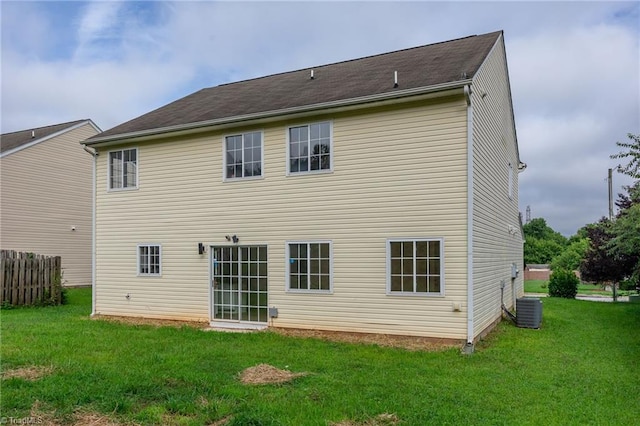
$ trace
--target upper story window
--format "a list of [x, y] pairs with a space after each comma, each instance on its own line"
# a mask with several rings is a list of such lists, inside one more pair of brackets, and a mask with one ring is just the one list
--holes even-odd
[[262, 132], [251, 132], [242, 134], [227, 136], [225, 139], [225, 179], [252, 177], [257, 177], [262, 176], [263, 161], [262, 160]]
[[511, 200], [513, 197], [513, 187], [514, 181], [513, 183], [514, 177], [514, 172], [512, 163], [508, 163], [508, 196]]
[[287, 269], [287, 289], [295, 291], [330, 292], [332, 287], [331, 283], [332, 279], [331, 262], [332, 264], [331, 251], [331, 243], [328, 241], [317, 241], [315, 242], [291, 242], [287, 244], [287, 252], [288, 256]]
[[389, 240], [387, 249], [388, 255], [388, 294], [417, 295], [444, 295], [444, 272], [443, 239], [403, 239], [401, 240]]
[[137, 164], [137, 148], [126, 149], [115, 151], [110, 151], [108, 157], [108, 173], [109, 189], [133, 189], [137, 188], [137, 175], [138, 171]]
[[300, 173], [320, 171], [330, 171], [332, 166], [332, 147], [331, 126], [331, 122], [322, 122], [301, 126], [289, 127], [288, 134], [289, 173]]
[[145, 276], [161, 276], [161, 246], [158, 244], [140, 244], [138, 247], [138, 275]]

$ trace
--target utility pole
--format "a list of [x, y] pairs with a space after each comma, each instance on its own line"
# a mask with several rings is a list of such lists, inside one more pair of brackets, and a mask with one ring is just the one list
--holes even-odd
[[[613, 189], [612, 178], [612, 170], [610, 167], [608, 170], [608, 187], [609, 209], [609, 220], [612, 221], [613, 219], [613, 192], [612, 187]], [[617, 282], [612, 282], [613, 301], [616, 302], [617, 300], [617, 290], [616, 292]]]
[[531, 209], [530, 205], [527, 205], [526, 210], [526, 223], [532, 222], [531, 221]]
[[613, 218], [613, 194], [612, 187], [613, 189], [612, 180], [612, 170], [610, 167], [608, 170], [608, 183], [609, 215], [610, 222]]

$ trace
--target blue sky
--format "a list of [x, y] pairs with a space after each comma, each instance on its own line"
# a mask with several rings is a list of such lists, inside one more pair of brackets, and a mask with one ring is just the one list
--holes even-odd
[[[626, 140], [626, 133], [640, 133], [640, 2], [307, 2], [19, 2], [1, 1], [0, 8], [2, 31], [2, 91], [0, 125], [2, 133], [90, 117], [105, 130], [205, 87], [476, 34], [504, 29], [521, 159], [530, 166], [520, 177], [520, 211], [530, 204], [533, 217], [543, 217], [555, 229], [567, 235], [607, 214], [607, 169], [617, 164], [608, 155], [617, 151], [614, 142]], [[615, 189], [631, 181], [615, 174]]]

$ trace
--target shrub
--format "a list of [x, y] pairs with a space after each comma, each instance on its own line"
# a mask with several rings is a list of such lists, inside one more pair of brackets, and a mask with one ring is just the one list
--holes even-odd
[[620, 282], [619, 287], [621, 290], [632, 291], [636, 291], [638, 286], [640, 285], [640, 283], [635, 280], [634, 278], [631, 278]]
[[572, 299], [576, 297], [579, 281], [574, 272], [562, 269], [558, 269], [551, 274], [549, 285], [549, 295], [552, 297], [559, 297]]

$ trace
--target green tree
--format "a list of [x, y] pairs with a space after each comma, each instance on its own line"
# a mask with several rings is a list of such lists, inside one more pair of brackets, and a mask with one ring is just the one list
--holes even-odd
[[531, 237], [530, 238], [526, 238], [524, 246], [524, 264], [548, 264], [557, 256], [563, 252], [564, 246], [552, 240], [539, 239]]
[[551, 269], [555, 271], [561, 269], [572, 271], [579, 269], [581, 262], [585, 255], [589, 247], [589, 240], [586, 238], [580, 238], [574, 239], [572, 236], [571, 243], [564, 250], [551, 261]]
[[569, 241], [565, 237], [548, 226], [544, 218], [535, 218], [523, 226], [525, 238], [524, 251], [524, 260], [525, 264], [548, 264], [557, 256], [563, 252]]
[[615, 258], [627, 259], [629, 269], [625, 271], [627, 277], [637, 284], [640, 283], [640, 204], [634, 204], [622, 213], [612, 225], [611, 230], [612, 237], [606, 246], [609, 254]]
[[610, 282], [617, 283], [624, 279], [631, 265], [631, 261], [625, 256], [614, 255], [610, 248], [610, 242], [614, 238], [613, 229], [613, 223], [608, 219], [603, 217], [598, 223], [592, 224], [586, 227], [588, 233], [589, 247], [580, 266], [581, 279], [589, 282], [600, 283]]
[[629, 158], [629, 161], [626, 165], [620, 164], [616, 167], [618, 172], [629, 176], [635, 179], [640, 179], [640, 135], [635, 135], [629, 132], [627, 136], [631, 142], [616, 142], [617, 147], [625, 149], [619, 153], [611, 155], [610, 158], [617, 159]]
[[532, 237], [539, 240], [551, 240], [556, 242], [561, 245], [567, 245], [567, 239], [560, 233], [555, 231], [547, 225], [546, 220], [542, 218], [534, 218], [528, 223], [523, 226], [523, 230], [526, 238]]

